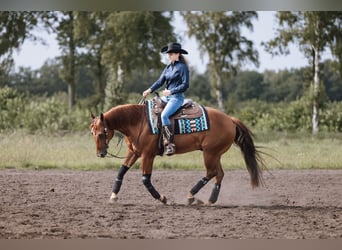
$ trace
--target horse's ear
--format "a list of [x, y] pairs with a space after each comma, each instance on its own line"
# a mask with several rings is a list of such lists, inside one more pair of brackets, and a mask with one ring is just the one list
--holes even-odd
[[94, 119], [95, 117], [93, 113], [91, 111], [90, 114], [91, 112], [90, 116], [91, 114], [91, 119]]
[[103, 123], [104, 119], [104, 116], [102, 112], [100, 115], [101, 122], [102, 121]]

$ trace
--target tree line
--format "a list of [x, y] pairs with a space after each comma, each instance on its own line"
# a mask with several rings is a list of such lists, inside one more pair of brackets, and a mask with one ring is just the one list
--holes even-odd
[[[68, 93], [68, 109], [72, 110], [77, 100], [99, 108], [106, 109], [114, 105], [127, 102], [134, 92], [139, 93], [156, 78], [164, 66], [160, 60], [160, 48], [168, 42], [180, 40], [171, 23], [174, 17], [174, 12], [123, 11], [85, 12], [81, 11], [50, 11], [46, 12], [0, 12], [0, 86], [9, 86], [39, 95], [43, 93], [50, 95], [59, 91]], [[198, 41], [201, 50], [208, 54], [209, 59], [207, 70], [204, 74], [193, 73], [191, 80], [193, 95], [205, 102], [212, 103], [220, 109], [227, 112], [238, 106], [239, 102], [254, 99], [270, 102], [290, 101], [309, 96], [312, 113], [312, 133], [318, 133], [319, 112], [327, 100], [340, 101], [339, 91], [341, 87], [340, 81], [342, 52], [341, 45], [341, 12], [277, 12], [275, 18], [279, 25], [273, 40], [264, 42], [265, 48], [274, 55], [287, 53], [289, 44], [294, 43], [301, 48], [311, 65], [307, 68], [277, 72], [267, 71], [263, 73], [241, 71], [241, 67], [248, 62], [258, 65], [258, 54], [252, 41], [242, 35], [242, 29], [252, 29], [254, 20], [258, 19], [258, 13], [253, 11], [244, 12], [240, 11], [217, 12], [198, 11], [194, 12], [180, 12], [186, 23], [189, 37], [193, 37]], [[21, 46], [26, 39], [41, 40], [32, 31], [38, 28], [55, 33], [62, 52], [61, 56], [45, 63], [41, 69], [34, 71], [29, 69], [21, 68], [18, 73], [10, 73], [13, 65], [12, 52]], [[321, 53], [329, 48], [336, 61], [321, 62]]]
[[[311, 71], [311, 67], [304, 67], [300, 68], [285, 69], [277, 71], [271, 70], [267, 70], [262, 73], [255, 71], [244, 70], [229, 78], [222, 79], [222, 95], [225, 107], [225, 111], [230, 110], [229, 105], [233, 103], [238, 103], [254, 99], [272, 103], [281, 102], [289, 102], [297, 100], [304, 96], [310, 88]], [[67, 93], [67, 85], [59, 75], [59, 71], [63, 64], [57, 59], [50, 59], [45, 62], [41, 68], [35, 70], [25, 67], [19, 67], [18, 71], [13, 72], [3, 79], [0, 86], [9, 86], [17, 90], [22, 93], [35, 96], [45, 96], [50, 97], [61, 92]], [[321, 63], [322, 92], [322, 98], [326, 101], [338, 102], [342, 101], [342, 85], [341, 78], [334, 68], [335, 63], [329, 59]], [[188, 96], [213, 106], [218, 107], [215, 97], [211, 94], [210, 79], [209, 72], [199, 73], [194, 70], [191, 73], [191, 86], [187, 93]], [[123, 102], [127, 102], [128, 95], [139, 95], [159, 76], [159, 72], [147, 74], [140, 71], [133, 71], [129, 80], [125, 81], [121, 94]], [[92, 105], [91, 102], [96, 94], [95, 84], [96, 78], [87, 68], [79, 66], [76, 73], [76, 81], [83, 84], [76, 84], [77, 99], [88, 102]]]

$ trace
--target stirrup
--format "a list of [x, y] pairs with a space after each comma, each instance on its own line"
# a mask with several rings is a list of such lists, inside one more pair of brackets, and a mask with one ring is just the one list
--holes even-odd
[[175, 144], [171, 143], [167, 144], [169, 145], [165, 145], [165, 154], [168, 156], [170, 156], [174, 154], [175, 152]]

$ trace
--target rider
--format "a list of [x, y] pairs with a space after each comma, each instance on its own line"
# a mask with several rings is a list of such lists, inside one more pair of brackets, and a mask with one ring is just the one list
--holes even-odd
[[175, 42], [169, 44], [161, 49], [161, 53], [167, 53], [169, 58], [170, 63], [166, 66], [162, 73], [157, 81], [152, 84], [151, 87], [144, 91], [143, 94], [144, 97], [160, 88], [166, 82], [166, 89], [163, 90], [163, 100], [167, 103], [164, 109], [161, 114], [162, 128], [162, 132], [164, 143], [165, 151], [166, 155], [171, 155], [175, 153], [175, 145], [173, 142], [173, 134], [171, 131], [171, 123], [169, 117], [175, 113], [182, 105], [184, 100], [184, 93], [189, 86], [189, 71], [188, 66], [183, 54], [189, 54], [186, 50], [182, 49], [181, 44]]

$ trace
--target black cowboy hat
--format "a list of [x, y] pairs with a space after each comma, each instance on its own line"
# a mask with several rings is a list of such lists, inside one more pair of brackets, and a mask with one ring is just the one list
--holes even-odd
[[174, 42], [175, 43], [170, 43], [166, 46], [161, 49], [161, 53], [172, 53], [170, 52], [176, 53], [187, 54], [189, 53], [185, 50], [181, 48], [181, 44]]

